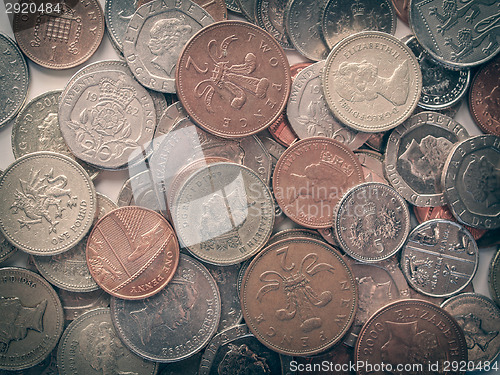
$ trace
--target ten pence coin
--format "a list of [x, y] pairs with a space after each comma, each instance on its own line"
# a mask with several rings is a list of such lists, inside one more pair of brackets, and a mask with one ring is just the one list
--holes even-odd
[[199, 125], [213, 134], [228, 138], [237, 138], [256, 133], [266, 128], [280, 116], [286, 104], [290, 90], [290, 70], [287, 58], [281, 46], [266, 32], [257, 26], [242, 21], [223, 21], [207, 26], [191, 38], [184, 48], [177, 65], [176, 78], [177, 94], [187, 113]]

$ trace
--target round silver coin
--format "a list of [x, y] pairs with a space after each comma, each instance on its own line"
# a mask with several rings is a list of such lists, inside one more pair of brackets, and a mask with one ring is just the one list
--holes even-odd
[[104, 12], [105, 20], [108, 32], [111, 40], [118, 50], [118, 51], [123, 52], [122, 42], [129, 22], [136, 10], [136, 5], [139, 0], [105, 0]]
[[275, 38], [280, 45], [285, 49], [293, 49], [294, 47], [289, 38], [285, 26], [285, 9], [288, 2], [284, 0], [255, 0], [255, 15], [256, 25], [257, 25], [266, 31]]
[[492, 363], [500, 353], [500, 310], [491, 299], [479, 294], [473, 293], [462, 293], [447, 300], [440, 306], [453, 316], [464, 332], [468, 351], [468, 360], [473, 362], [477, 365], [483, 364], [487, 361]]
[[240, 11], [247, 20], [252, 23], [256, 24], [256, 4], [257, 0], [234, 0], [234, 2], [237, 6]]
[[377, 262], [388, 258], [395, 254], [404, 244], [410, 230], [410, 215], [406, 202], [394, 188], [382, 183], [368, 182], [356, 186], [346, 192], [337, 205], [335, 210], [333, 227], [336, 239], [343, 250], [349, 255], [355, 259], [366, 262]]
[[183, 119], [188, 117], [188, 115], [179, 101], [169, 105], [162, 115], [159, 120], [156, 127], [153, 139], [153, 150], [157, 149], [165, 137], [165, 135], [171, 131], [175, 124], [176, 124]]
[[441, 176], [446, 160], [454, 145], [468, 138], [469, 134], [463, 126], [448, 116], [433, 112], [422, 112], [413, 116], [392, 131], [387, 144], [384, 165], [385, 174], [392, 185], [404, 198], [415, 206], [424, 207], [433, 207], [445, 205], [446, 201], [441, 184]]
[[14, 245], [18, 248], [33, 255], [55, 255], [68, 250], [76, 245], [88, 232], [93, 222], [96, 210], [96, 195], [93, 183], [88, 175], [80, 165], [72, 159], [63, 155], [51, 152], [36, 152], [21, 157], [8, 167], [0, 179], [0, 196], [4, 197], [0, 202], [0, 229], [3, 235]]
[[[1, 263], [6, 260], [12, 255], [16, 252], [17, 248], [11, 244], [5, 238], [0, 231], [0, 263]], [[3, 173], [2, 169], [0, 170], [0, 177]]]
[[454, 222], [440, 219], [433, 219], [418, 225], [410, 234], [401, 254], [401, 267], [406, 278], [411, 286], [419, 292], [432, 297], [442, 297], [451, 296], [463, 290], [471, 281], [476, 271], [478, 263], [478, 249], [475, 241], [468, 231], [462, 226]]
[[28, 93], [29, 77], [29, 71], [24, 56], [15, 42], [11, 38], [0, 32], [0, 83], [2, 88], [0, 91], [0, 103], [2, 103], [0, 110], [0, 128], [15, 117], [24, 104]]
[[229, 10], [236, 13], [241, 13], [241, 10], [238, 5], [237, 0], [225, 0], [226, 5]]
[[152, 297], [142, 300], [132, 301], [115, 298], [111, 298], [111, 310], [112, 320], [119, 336], [123, 343], [136, 354], [148, 360], [159, 362], [175, 362], [191, 356], [198, 352], [205, 347], [216, 331], [220, 320], [221, 306], [219, 293], [216, 282], [205, 267], [199, 262], [186, 255], [181, 254], [179, 264], [174, 277], [164, 289]]
[[292, 128], [299, 138], [303, 139], [311, 137], [320, 136], [331, 138], [344, 144], [352, 150], [356, 149], [363, 145], [370, 136], [370, 134], [357, 131], [343, 125], [335, 119], [334, 115], [330, 110], [324, 96], [322, 86], [322, 75], [325, 64], [325, 61], [319, 61], [303, 69], [298, 73], [291, 86], [291, 93], [286, 107], [287, 117]]
[[153, 186], [153, 182], [150, 171], [146, 170], [133, 176], [126, 181], [120, 190], [117, 201], [119, 207], [128, 206], [140, 206], [156, 211], [160, 211], [160, 206]]
[[123, 41], [123, 53], [128, 65], [138, 81], [146, 87], [160, 92], [175, 93], [175, 67], [183, 47], [192, 36], [204, 27], [214, 22], [213, 17], [201, 7], [189, 0], [157, 0], [140, 6], [129, 21]]
[[58, 370], [60, 375], [77, 375], [122, 374], [153, 375], [158, 372], [158, 363], [147, 361], [131, 352], [120, 340], [113, 326], [109, 308], [98, 308], [82, 315], [69, 324], [63, 334], [59, 343], [57, 355]]
[[493, 135], [479, 135], [460, 142], [454, 146], [446, 160], [441, 180], [446, 200], [453, 214], [458, 221], [464, 224], [483, 229], [495, 229], [500, 227], [500, 137]]

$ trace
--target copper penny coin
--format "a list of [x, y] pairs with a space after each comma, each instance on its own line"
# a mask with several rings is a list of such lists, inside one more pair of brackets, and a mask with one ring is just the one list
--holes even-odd
[[484, 132], [500, 136], [500, 55], [481, 68], [474, 77], [469, 94], [469, 107], [472, 117], [475, 122]]
[[[463, 331], [451, 315], [439, 307], [429, 302], [418, 300], [400, 300], [381, 309], [372, 316], [363, 327], [360, 333], [355, 350], [355, 362], [360, 361], [371, 364], [373, 368], [366, 366], [358, 367], [358, 374], [403, 374], [407, 375], [428, 374], [442, 374], [445, 361], [451, 363], [467, 360], [467, 347]], [[464, 374], [466, 371], [456, 371], [450, 368], [446, 375]], [[397, 370], [397, 365], [403, 365], [403, 369]]]
[[399, 18], [407, 25], [409, 25], [409, 6], [410, 0], [392, 0], [392, 3], [395, 11]]
[[177, 239], [171, 226], [162, 216], [154, 211], [136, 206], [120, 207], [107, 214], [97, 222], [90, 235], [87, 243], [86, 256], [87, 262], [91, 275], [100, 287], [113, 296], [124, 299], [133, 300], [142, 299], [154, 295], [166, 286], [173, 276], [179, 262], [179, 247]]
[[179, 98], [189, 116], [199, 125], [213, 134], [228, 138], [235, 138], [253, 134], [265, 129], [279, 117], [285, 107], [290, 90], [290, 70], [287, 58], [282, 48], [272, 36], [257, 26], [242, 21], [222, 21], [203, 28], [187, 42], [179, 59], [176, 70], [176, 87]]
[[244, 318], [252, 333], [265, 345], [271, 349], [283, 354], [305, 356], [317, 354], [335, 345], [345, 334], [353, 322], [357, 307], [357, 293], [356, 282], [350, 268], [336, 250], [318, 239], [296, 238], [276, 242], [259, 253], [250, 264], [244, 275], [241, 287], [240, 296]]
[[362, 167], [357, 157], [345, 146], [339, 142], [330, 138], [322, 137], [311, 137], [295, 143], [284, 152], [276, 164], [273, 177], [273, 189], [277, 202], [287, 216], [295, 222], [307, 228], [326, 228], [330, 226], [335, 205], [349, 188], [364, 182], [364, 175]]
[[81, 1], [77, 0], [70, 0], [62, 2], [54, 0], [21, 0], [20, 8], [36, 9], [36, 12], [20, 13], [14, 13], [13, 29], [15, 37], [20, 48], [28, 58], [41, 66], [52, 69], [68, 69], [81, 64], [90, 58], [98, 48], [103, 38], [105, 27], [104, 15], [98, 0]]

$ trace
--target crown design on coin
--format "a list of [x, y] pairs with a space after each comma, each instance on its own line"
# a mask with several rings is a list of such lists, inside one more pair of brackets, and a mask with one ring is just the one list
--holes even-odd
[[354, 17], [361, 17], [365, 15], [365, 8], [364, 4], [357, 1], [353, 4], [352, 3], [351, 9]]
[[373, 202], [369, 202], [363, 206], [363, 210], [365, 215], [372, 215], [376, 214], [376, 206]]
[[133, 87], [127, 86], [120, 80], [114, 81], [108, 78], [103, 78], [99, 83], [99, 97], [100, 101], [111, 101], [116, 103], [124, 109], [133, 101], [136, 95], [136, 91]]
[[[64, 1], [61, 1], [58, 3], [60, 11], [57, 15], [59, 17], [60, 17], [68, 19], [73, 19], [75, 14], [75, 10], [68, 6]], [[56, 9], [58, 8], [54, 8], [52, 9]]]
[[320, 155], [320, 160], [319, 164], [339, 171], [343, 171], [338, 166], [335, 161], [335, 156], [329, 151], [322, 151]]

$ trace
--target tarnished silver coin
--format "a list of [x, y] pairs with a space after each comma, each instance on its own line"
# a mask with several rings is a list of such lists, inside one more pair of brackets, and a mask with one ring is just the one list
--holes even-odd
[[1, 268], [0, 273], [0, 325], [1, 329], [0, 344], [0, 369], [9, 370], [22, 370], [33, 366], [41, 362], [50, 354], [57, 344], [62, 333], [64, 322], [63, 310], [57, 294], [47, 281], [37, 274], [28, 270], [19, 268]]
[[153, 142], [153, 150], [157, 149], [163, 140], [165, 135], [172, 130], [175, 124], [176, 124], [181, 120], [188, 117], [188, 115], [179, 101], [169, 105], [160, 118], [158, 122], [154, 133]]
[[255, 16], [256, 24], [273, 36], [284, 49], [293, 49], [294, 47], [289, 38], [285, 26], [285, 9], [287, 4], [287, 0], [255, 0]]
[[370, 137], [369, 133], [359, 132], [344, 125], [336, 120], [325, 99], [322, 87], [322, 77], [325, 61], [319, 61], [305, 68], [298, 73], [293, 82], [291, 88], [291, 93], [288, 101], [286, 110], [288, 119], [293, 130], [297, 135], [301, 139], [318, 136], [328, 137], [336, 140], [353, 150], [359, 148]]
[[396, 29], [396, 22], [397, 18], [391, 2], [388, 0], [375, 1], [371, 0], [327, 0], [323, 8], [322, 21], [322, 30], [324, 39], [331, 49], [339, 42], [346, 37], [359, 32], [366, 31], [380, 31], [389, 34], [394, 34]]
[[241, 9], [239, 7], [237, 0], [225, 0], [226, 5], [229, 10], [236, 13], [241, 13]]
[[59, 111], [59, 120], [61, 131], [66, 142], [75, 156], [91, 164], [102, 168], [113, 169], [123, 168], [143, 157], [142, 150], [147, 148], [152, 139], [156, 123], [156, 118], [153, 101], [147, 91], [128, 74], [117, 70], [108, 70], [104, 71], [95, 71], [81, 76], [72, 82], [62, 94]]
[[122, 45], [127, 26], [135, 11], [138, 0], [105, 0], [104, 15], [108, 33], [112, 42], [121, 53], [124, 50]]
[[76, 159], [63, 138], [59, 125], [58, 117], [59, 101], [62, 91], [58, 90], [48, 92], [38, 96], [33, 99], [25, 105], [18, 115], [13, 125], [12, 130], [11, 141], [14, 157], [18, 158], [26, 154], [39, 151], [51, 151], [66, 155], [78, 161], [84, 168], [91, 178], [95, 178], [99, 173], [98, 169], [82, 161]]
[[334, 216], [333, 227], [335, 235], [340, 246], [346, 253], [355, 259], [366, 262], [377, 262], [388, 258], [395, 254], [404, 244], [410, 230], [410, 214], [406, 202], [394, 188], [383, 183], [367, 182], [356, 186], [347, 191], [337, 205]]
[[23, 156], [10, 165], [0, 178], [0, 194], [3, 198], [0, 202], [0, 229], [3, 235], [14, 245], [18, 248], [33, 255], [55, 255], [68, 250], [82, 240], [89, 230], [92, 224], [96, 210], [96, 195], [93, 183], [88, 175], [80, 165], [72, 159], [63, 155], [51, 152], [37, 152]]
[[24, 57], [16, 43], [6, 35], [0, 32], [0, 82], [2, 89], [0, 92], [0, 103], [2, 103], [0, 110], [0, 128], [15, 117], [24, 104], [28, 93], [29, 75], [28, 67]]
[[462, 293], [447, 300], [440, 306], [453, 316], [464, 332], [468, 351], [468, 360], [474, 362], [475, 365], [484, 365], [485, 361], [493, 362], [500, 353], [500, 309], [488, 298], [480, 294], [470, 293]]
[[478, 135], [462, 141], [454, 146], [446, 160], [441, 179], [442, 186], [446, 200], [453, 214], [458, 221], [464, 224], [483, 229], [495, 229], [500, 227], [500, 137], [493, 135]]
[[202, 356], [202, 352], [199, 352], [183, 360], [175, 362], [163, 364], [161, 365], [162, 370], [159, 375], [177, 375], [181, 374], [186, 375], [198, 375], [198, 372]]
[[420, 63], [422, 75], [422, 93], [418, 105], [423, 108], [429, 110], [438, 110], [451, 107], [458, 103], [462, 99], [469, 88], [470, 80], [470, 69], [455, 70], [448, 68], [439, 63], [430, 56], [422, 47], [414, 36], [410, 36], [405, 42], [415, 55]]
[[152, 297], [143, 300], [131, 301], [124, 300], [113, 297], [111, 301], [111, 312], [114, 325], [120, 338], [126, 346], [141, 357], [158, 362], [174, 362], [188, 357], [200, 351], [209, 341], [216, 331], [219, 323], [221, 310], [219, 293], [216, 282], [205, 267], [199, 262], [186, 255], [181, 254], [179, 264], [174, 277], [164, 289]]
[[454, 145], [468, 138], [469, 134], [463, 126], [448, 116], [433, 112], [423, 112], [413, 116], [392, 131], [387, 143], [384, 166], [385, 174], [388, 180], [403, 197], [415, 206], [424, 207], [433, 207], [445, 205], [446, 201], [441, 184], [441, 176], [446, 160]]
[[323, 88], [326, 100], [334, 115], [343, 123], [359, 131], [370, 132], [381, 132], [389, 130], [399, 125], [408, 118], [416, 107], [421, 94], [422, 80], [420, 67], [417, 59], [407, 46], [391, 35], [382, 32], [368, 31], [349, 36], [337, 43], [328, 56], [323, 73]]
[[128, 65], [139, 82], [143, 85], [153, 90], [170, 93], [175, 93], [175, 67], [183, 46], [193, 35], [204, 27], [214, 22], [213, 17], [201, 7], [188, 0], [155, 0], [140, 7], [134, 14], [128, 24], [123, 42], [123, 52]]
[[85, 313], [68, 325], [63, 334], [59, 343], [57, 357], [59, 375], [67, 375], [118, 374], [155, 375], [158, 371], [158, 363], [147, 361], [139, 357], [126, 348], [117, 335], [112, 323], [109, 308], [101, 308]]
[[401, 268], [410, 285], [421, 293], [433, 297], [444, 297], [453, 295], [464, 289], [471, 281], [476, 271], [478, 262], [478, 249], [474, 239], [464, 227], [452, 221], [437, 219], [433, 219], [418, 225], [410, 234], [401, 254]]
[[297, 50], [304, 56], [312, 60], [317, 61], [326, 59], [330, 49], [324, 40], [321, 24], [323, 7], [325, 2], [324, 0], [291, 0], [286, 4], [285, 15], [285, 28], [290, 41]]
[[[5, 238], [0, 231], [0, 263], [1, 263], [6, 260], [12, 255], [16, 252], [17, 248], [14, 246], [8, 241]], [[0, 177], [3, 173], [4, 172], [0, 170]]]
[[160, 211], [160, 206], [153, 185], [153, 181], [149, 169], [133, 176], [126, 181], [122, 187], [119, 193], [117, 202], [120, 207], [133, 205], [148, 208], [155, 211]]
[[110, 303], [110, 295], [100, 288], [99, 289], [91, 292], [72, 292], [62, 289], [58, 289], [57, 292], [60, 298], [64, 312], [65, 321], [70, 321], [75, 319], [87, 312], [102, 307], [109, 307]]
[[173, 222], [181, 244], [188, 249], [194, 255], [205, 262], [220, 265], [229, 265], [239, 263], [253, 256], [265, 245], [271, 234], [274, 222], [274, 201], [269, 189], [254, 171], [248, 168], [234, 163], [215, 163], [197, 171], [189, 178], [179, 190], [172, 211]]
[[256, 4], [257, 0], [234, 0], [235, 5], [236, 4], [240, 11], [249, 22], [256, 24]]
[[412, 30], [420, 44], [437, 60], [449, 66], [461, 69], [478, 65], [483, 63], [494, 57], [500, 50], [500, 43], [498, 43], [498, 0], [468, 0], [464, 1], [448, 0], [415, 0], [410, 2], [410, 10], [409, 19]]

